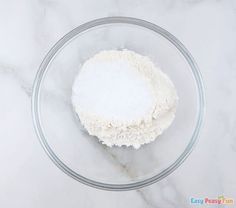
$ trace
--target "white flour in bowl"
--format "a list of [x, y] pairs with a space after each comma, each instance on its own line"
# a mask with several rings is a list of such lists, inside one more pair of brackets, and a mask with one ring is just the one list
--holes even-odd
[[166, 129], [170, 126], [174, 118], [178, 99], [176, 91], [174, 86], [170, 79], [158, 68], [157, 68], [149, 58], [128, 50], [119, 51], [114, 50], [100, 52], [85, 62], [75, 80], [72, 91], [72, 102], [75, 110], [79, 117], [82, 124], [90, 135], [97, 136], [101, 142], [109, 146], [118, 145], [132, 146], [137, 149], [143, 144], [151, 142]]

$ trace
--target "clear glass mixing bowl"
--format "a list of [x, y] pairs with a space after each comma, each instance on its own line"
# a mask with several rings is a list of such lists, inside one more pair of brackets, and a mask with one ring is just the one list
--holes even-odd
[[[42, 63], [37, 74], [34, 84], [32, 100], [32, 108], [33, 120], [38, 137], [44, 149], [53, 162], [63, 171], [76, 180], [93, 187], [108, 190], [128, 190], [135, 189], [149, 185], [162, 179], [179, 167], [191, 152], [199, 134], [203, 119], [204, 111], [204, 91], [201, 77], [198, 67], [190, 54], [181, 42], [163, 28], [143, 20], [126, 17], [107, 17], [86, 23], [74, 29], [57, 42], [48, 53]], [[84, 61], [101, 50], [120, 49], [124, 48], [131, 50], [149, 57], [171, 78], [178, 92], [179, 102], [174, 122], [156, 141], [143, 146], [137, 150], [125, 147], [116, 147], [110, 148], [103, 145], [96, 138], [89, 136], [80, 124], [74, 113], [71, 102], [71, 91], [74, 79]]]

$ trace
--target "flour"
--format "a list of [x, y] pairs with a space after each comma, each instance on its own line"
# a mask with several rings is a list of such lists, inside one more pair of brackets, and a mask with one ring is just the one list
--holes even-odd
[[75, 110], [79, 117], [82, 124], [90, 135], [98, 137], [101, 142], [109, 146], [118, 145], [132, 146], [137, 149], [143, 144], [151, 142], [167, 128], [168, 128], [174, 119], [178, 98], [174, 86], [170, 80], [161, 70], [157, 68], [149, 58], [127, 50], [119, 51], [111, 50], [100, 52], [85, 62], [75, 80], [72, 91], [72, 102]]

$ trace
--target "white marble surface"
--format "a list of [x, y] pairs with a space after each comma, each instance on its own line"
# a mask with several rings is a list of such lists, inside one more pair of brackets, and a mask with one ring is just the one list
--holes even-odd
[[[5, 208], [20, 207], [28, 208], [35, 207], [156, 207], [164, 208], [185, 207], [193, 207], [189, 202], [189, 197], [216, 197], [222, 195], [236, 199], [236, 109], [236, 99], [234, 91], [236, 87], [236, 4], [235, 0], [219, 1], [183, 0], [179, 1], [149, 0], [102, 0], [98, 1], [92, 0], [81, 1], [51, 0], [0, 0], [0, 126], [0, 165], [0, 206]], [[113, 15], [131, 16], [148, 20], [161, 26], [168, 30], [182, 41], [191, 52], [198, 63], [204, 78], [206, 88], [207, 108], [205, 125], [196, 148], [184, 164], [169, 176], [160, 182], [137, 191], [121, 192], [110, 192], [94, 189], [78, 183], [61, 172], [48, 158], [39, 144], [32, 125], [30, 100], [33, 80], [39, 65], [46, 53], [55, 42], [66, 33], [80, 24], [93, 19]]]

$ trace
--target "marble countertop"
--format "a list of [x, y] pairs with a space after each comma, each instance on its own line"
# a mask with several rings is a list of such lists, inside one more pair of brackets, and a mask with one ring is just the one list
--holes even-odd
[[[102, 0], [98, 2], [94, 0], [79, 1], [75, 0], [68, 1], [64, 0], [12, 0], [8, 1], [0, 0], [0, 124], [0, 165], [0, 206], [5, 208], [20, 207], [28, 208], [35, 207], [71, 207], [105, 207], [143, 207], [164, 208], [187, 207], [195, 207], [189, 202], [191, 197], [199, 198], [224, 196], [236, 199], [236, 107], [236, 97], [234, 91], [236, 85], [236, 0], [222, 1], [210, 0], [206, 1], [196, 0], [167, 1], [161, 0]], [[201, 69], [206, 89], [207, 107], [205, 123], [197, 146], [188, 159], [173, 173], [161, 181], [148, 187], [136, 191], [122, 192], [111, 192], [94, 189], [78, 183], [59, 170], [49, 159], [39, 144], [33, 128], [31, 113], [31, 104], [32, 84], [39, 65], [46, 53], [58, 39], [75, 27], [90, 20], [107, 16], [129, 16], [144, 19], [162, 26], [176, 36], [191, 52]]]

